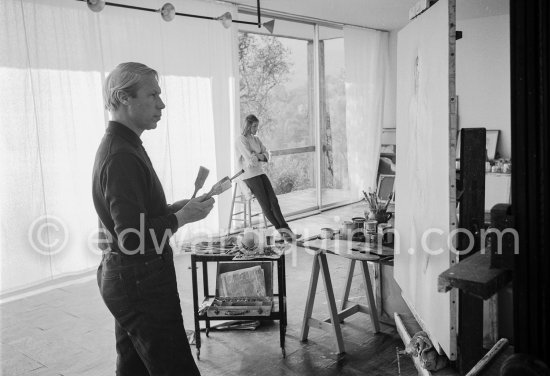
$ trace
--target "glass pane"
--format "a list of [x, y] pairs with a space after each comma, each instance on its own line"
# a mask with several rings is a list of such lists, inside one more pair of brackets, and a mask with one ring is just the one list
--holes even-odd
[[307, 63], [307, 41], [247, 33], [240, 33], [239, 39], [240, 53], [240, 70], [241, 124], [248, 114], [255, 114], [260, 120], [258, 135], [264, 142], [268, 140], [270, 150], [288, 149], [293, 147], [314, 145], [314, 135], [310, 121]]
[[346, 111], [345, 78], [344, 43], [341, 30], [325, 28], [321, 28], [319, 35], [331, 38], [320, 41], [320, 67], [321, 127], [321, 198], [322, 206], [329, 206], [336, 203], [349, 201], [352, 196], [349, 190], [349, 186], [347, 162]]
[[311, 88], [308, 53], [312, 41], [282, 37], [239, 32], [239, 43], [240, 95], [241, 125], [248, 114], [255, 114], [260, 120], [258, 135], [273, 155], [265, 170], [277, 194], [284, 215], [317, 207], [315, 188], [315, 135], [311, 111]]
[[317, 198], [315, 186], [315, 178], [314, 169], [309, 167], [314, 166], [315, 160], [314, 152], [309, 152], [273, 157], [267, 168], [267, 173], [270, 178], [275, 192], [278, 196], [281, 209], [283, 213], [291, 213], [317, 206]]

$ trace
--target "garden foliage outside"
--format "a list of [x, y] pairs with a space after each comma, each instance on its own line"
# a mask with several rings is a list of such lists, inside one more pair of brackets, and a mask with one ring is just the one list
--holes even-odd
[[[242, 32], [239, 36], [240, 104], [241, 125], [248, 114], [255, 114], [260, 120], [258, 135], [269, 150], [276, 150], [315, 145], [315, 132], [311, 123], [308, 77], [304, 77], [303, 85], [288, 85], [291, 79], [295, 63], [291, 50], [282, 43], [280, 38]], [[325, 78], [326, 82], [327, 104], [325, 126], [329, 128], [324, 133], [332, 136], [324, 138], [322, 148], [329, 173], [323, 178], [323, 188], [341, 188], [347, 184], [347, 164], [345, 154], [345, 116], [338, 116], [331, 119], [329, 115], [329, 107], [341, 114], [345, 114], [345, 96], [344, 77], [343, 72], [336, 77], [330, 76]], [[313, 152], [274, 156], [267, 165], [266, 172], [272, 181], [275, 192], [281, 194], [299, 190], [315, 188], [314, 164], [315, 157]], [[342, 130], [338, 132], [330, 131], [331, 127]], [[336, 166], [338, 173], [332, 173]], [[304, 41], [304, 50], [308, 42]]]

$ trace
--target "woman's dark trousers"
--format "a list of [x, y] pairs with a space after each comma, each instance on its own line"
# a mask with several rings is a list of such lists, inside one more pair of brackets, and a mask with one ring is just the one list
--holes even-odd
[[286, 222], [280, 209], [277, 197], [269, 179], [266, 174], [262, 174], [248, 179], [243, 179], [258, 201], [264, 214], [271, 223], [277, 230], [283, 228], [288, 228], [288, 224]]

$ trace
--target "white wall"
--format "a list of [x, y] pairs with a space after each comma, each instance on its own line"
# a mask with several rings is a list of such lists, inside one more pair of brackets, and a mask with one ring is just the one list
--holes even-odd
[[[463, 38], [457, 41], [456, 70], [457, 93], [459, 97], [459, 127], [481, 127], [500, 130], [499, 141], [497, 149], [502, 158], [511, 158], [511, 146], [510, 129], [511, 125], [510, 100], [510, 65], [509, 14], [487, 17], [457, 20], [457, 30], [463, 31]], [[386, 103], [386, 108], [384, 120], [384, 128], [395, 128], [396, 67], [397, 31], [391, 31], [389, 38], [389, 52], [390, 90]]]
[[511, 158], [511, 153], [510, 72], [510, 48], [509, 15], [499, 15], [490, 17], [476, 18], [457, 21], [457, 30], [463, 31], [463, 38], [457, 41], [456, 66], [456, 91], [459, 97], [459, 127], [481, 127], [500, 130], [499, 140], [497, 150], [502, 158]]

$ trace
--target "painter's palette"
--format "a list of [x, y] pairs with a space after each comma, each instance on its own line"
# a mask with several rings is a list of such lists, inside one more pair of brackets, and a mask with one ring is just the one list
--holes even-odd
[[232, 237], [220, 239], [218, 240], [200, 241], [194, 244], [194, 248], [195, 252], [203, 254], [208, 253], [213, 254], [228, 253], [235, 248], [236, 244], [236, 238]]
[[283, 244], [278, 244], [267, 246], [261, 248], [259, 247], [252, 251], [241, 248], [237, 248], [239, 252], [238, 251], [233, 260], [242, 260], [258, 258], [265, 258], [276, 259], [287, 250], [291, 247], [291, 244], [285, 243]]

